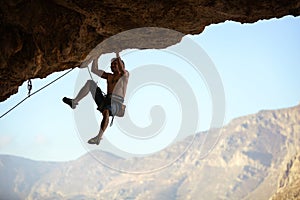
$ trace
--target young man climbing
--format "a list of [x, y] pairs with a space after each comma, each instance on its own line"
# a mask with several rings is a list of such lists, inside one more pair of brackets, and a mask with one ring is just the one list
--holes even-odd
[[123, 116], [125, 111], [125, 106], [123, 105], [124, 99], [126, 92], [129, 75], [129, 72], [125, 68], [124, 62], [120, 59], [119, 53], [116, 53], [116, 58], [111, 59], [111, 66], [110, 66], [112, 73], [108, 73], [102, 70], [98, 69], [98, 59], [93, 60], [92, 67], [91, 71], [100, 77], [107, 80], [107, 94], [108, 95], [104, 96], [101, 90], [93, 80], [88, 80], [84, 86], [81, 89], [75, 98], [71, 99], [66, 97], [63, 98], [63, 102], [69, 105], [73, 109], [75, 109], [81, 99], [91, 92], [94, 100], [98, 107], [97, 109], [101, 112], [103, 116], [100, 127], [99, 133], [88, 141], [89, 144], [94, 144], [99, 145], [101, 139], [103, 134], [107, 127], [109, 122], [109, 116]]

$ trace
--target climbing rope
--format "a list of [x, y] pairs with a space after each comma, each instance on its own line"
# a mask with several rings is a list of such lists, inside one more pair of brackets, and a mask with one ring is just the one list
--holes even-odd
[[[98, 86], [98, 82], [96, 82], [93, 78], [89, 67], [87, 65], [88, 72], [90, 76], [92, 81], [96, 83], [97, 87]], [[101, 90], [103, 95], [106, 96], [106, 93]]]
[[92, 80], [95, 82], [93, 78], [90, 70], [88, 66], [87, 65], [88, 72]]
[[74, 69], [73, 67], [72, 69], [68, 70], [68, 71], [57, 78], [44, 86], [31, 94], [32, 84], [30, 78], [28, 81], [28, 86], [27, 84], [28, 92], [28, 96], [26, 97], [10, 109], [6, 112], [0, 116], [0, 118], [4, 117], [7, 114], [13, 110], [27, 99], [40, 91], [44, 89], [55, 82], [61, 78], [66, 75]]

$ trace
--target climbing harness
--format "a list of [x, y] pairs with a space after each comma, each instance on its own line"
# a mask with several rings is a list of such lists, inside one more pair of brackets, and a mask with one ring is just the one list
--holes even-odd
[[28, 96], [26, 97], [10, 109], [6, 112], [0, 116], [0, 118], [4, 117], [7, 114], [13, 110], [27, 99], [29, 98], [40, 91], [44, 89], [58, 80], [72, 71], [75, 68], [73, 68], [69, 70], [68, 71], [52, 81], [36, 91], [31, 94], [32, 87], [32, 83], [30, 79], [29, 78], [27, 87], [29, 91], [28, 92]]

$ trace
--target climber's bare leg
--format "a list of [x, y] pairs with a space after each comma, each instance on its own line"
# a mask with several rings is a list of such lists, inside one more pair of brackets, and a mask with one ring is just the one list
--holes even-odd
[[100, 129], [98, 135], [96, 137], [92, 138], [87, 142], [90, 144], [94, 144], [99, 145], [100, 141], [102, 138], [103, 134], [107, 127], [109, 122], [109, 111], [110, 110], [106, 109], [102, 111], [103, 118], [101, 122]]
[[91, 86], [92, 82], [91, 84], [91, 80], [88, 80], [86, 83], [81, 89], [77, 95], [74, 99], [73, 102], [77, 105], [79, 101], [83, 98], [89, 93]]

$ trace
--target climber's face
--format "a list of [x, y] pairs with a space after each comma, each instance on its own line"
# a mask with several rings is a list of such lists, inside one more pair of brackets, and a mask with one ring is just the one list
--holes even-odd
[[118, 68], [116, 67], [118, 67], [117, 64], [118, 66], [117, 60], [115, 60], [111, 62], [111, 71], [113, 72], [117, 72]]

